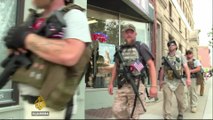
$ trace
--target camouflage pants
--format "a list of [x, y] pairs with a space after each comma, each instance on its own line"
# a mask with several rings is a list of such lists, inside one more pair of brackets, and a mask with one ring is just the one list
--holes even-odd
[[[114, 103], [112, 109], [114, 116], [118, 119], [127, 119], [131, 117], [131, 115], [134, 104], [135, 95], [131, 85], [126, 83], [126, 84], [123, 85], [122, 88], [118, 89], [115, 98]], [[133, 116], [134, 119], [139, 119], [140, 114], [144, 113], [144, 111], [138, 99], [137, 98], [136, 107]], [[141, 100], [142, 100], [144, 104], [145, 106], [145, 89], [144, 85], [140, 82], [139, 91]]]

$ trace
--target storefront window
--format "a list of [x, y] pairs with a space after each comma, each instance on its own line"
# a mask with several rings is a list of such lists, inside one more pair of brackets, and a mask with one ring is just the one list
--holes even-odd
[[[0, 3], [0, 26], [1, 24], [0, 31], [0, 64], [7, 56], [7, 50], [4, 46], [4, 42], [3, 39], [6, 34], [11, 27], [14, 26], [15, 26], [16, 22], [17, 4], [17, 0], [1, 0]], [[5, 106], [13, 105], [17, 103], [18, 99], [17, 91], [15, 88], [17, 87], [10, 81], [1, 89], [0, 90], [0, 107]], [[1, 72], [2, 73], [4, 69], [0, 66], [0, 71], [0, 75], [2, 75]]]
[[[86, 84], [88, 88], [105, 88], [108, 86], [110, 78], [111, 78], [111, 72], [114, 65], [114, 61], [115, 47], [119, 45], [120, 44], [124, 44], [124, 40], [122, 38], [122, 32], [121, 32], [124, 25], [130, 23], [134, 25], [135, 25], [138, 34], [137, 35], [137, 40], [146, 43], [149, 47], [150, 45], [149, 38], [148, 25], [147, 23], [143, 23], [135, 20], [124, 17], [120, 17], [119, 13], [113, 13], [105, 11], [101, 11], [94, 9], [88, 9], [88, 20], [90, 28], [91, 35], [93, 40], [92, 46], [93, 52], [91, 59], [90, 64], [88, 71], [86, 75]], [[97, 35], [101, 35], [100, 39], [98, 39]], [[101, 39], [105, 37], [104, 41]], [[116, 80], [114, 85], [115, 87], [116, 85]]]
[[89, 73], [86, 77], [86, 79], [87, 87], [100, 88], [106, 88], [108, 84], [111, 77], [111, 70], [114, 64], [114, 60], [115, 48], [116, 45], [119, 45], [119, 23], [118, 18], [116, 15], [105, 13], [100, 12], [93, 10], [88, 9], [88, 17], [91, 35], [96, 35], [100, 34], [104, 37], [105, 41], [103, 41], [100, 39], [96, 37], [92, 37], [93, 41], [93, 53], [90, 66]]

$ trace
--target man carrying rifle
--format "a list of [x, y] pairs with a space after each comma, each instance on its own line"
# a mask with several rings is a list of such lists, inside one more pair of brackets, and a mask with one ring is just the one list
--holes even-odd
[[177, 45], [175, 41], [174, 40], [170, 40], [167, 44], [169, 52], [168, 51], [168, 55], [163, 57], [162, 70], [161, 68], [160, 75], [160, 85], [163, 90], [163, 115], [164, 119], [172, 119], [172, 97], [173, 95], [172, 94], [174, 93], [176, 97], [178, 105], [178, 115], [177, 119], [183, 119], [183, 114], [185, 110], [184, 97], [184, 89], [185, 81], [181, 78], [182, 76], [183, 69], [185, 70], [187, 78], [186, 79], [186, 83], [188, 87], [191, 83], [189, 71], [185, 57], [178, 51], [177, 50]]
[[[66, 119], [70, 119], [71, 109], [67, 105], [72, 105], [72, 100], [79, 83], [84, 74], [86, 65], [89, 61], [90, 55], [90, 51], [88, 45], [91, 41], [91, 39], [87, 19], [84, 13], [83, 14], [84, 9], [76, 5], [70, 4], [71, 0], [33, 0], [34, 6], [38, 9], [43, 9], [42, 13], [38, 14], [34, 12], [24, 24], [10, 29], [4, 40], [7, 47], [20, 55], [24, 54], [31, 59], [32, 63], [31, 65], [26, 67], [24, 66], [19, 67], [15, 73], [11, 78], [14, 81], [18, 83], [19, 89], [24, 102], [24, 110], [25, 118], [38, 119], [45, 119], [49, 118], [56, 119], [61, 119], [65, 118], [66, 107], [68, 108], [66, 116]], [[31, 112], [41, 110], [49, 112], [48, 116], [37, 116]]]
[[117, 77], [118, 89], [115, 98], [112, 110], [114, 115], [117, 119], [126, 119], [130, 118], [139, 119], [139, 115], [145, 112], [146, 111], [144, 102], [145, 94], [145, 87], [143, 83], [145, 78], [143, 74], [141, 73], [145, 71], [146, 64], [149, 68], [149, 73], [151, 80], [150, 97], [156, 97], [157, 95], [156, 73], [156, 72], [153, 59], [154, 59], [147, 46], [136, 41], [136, 35], [137, 35], [135, 27], [131, 24], [126, 24], [128, 25], [125, 25], [122, 31], [126, 43], [125, 45], [121, 45], [117, 50], [115, 56], [115, 63], [114, 67], [112, 71], [112, 77], [108, 87], [109, 94], [113, 96], [113, 84]]
[[[198, 85], [202, 85], [204, 81], [203, 74], [202, 76], [201, 69], [201, 65], [200, 61], [194, 58], [193, 56], [193, 52], [191, 50], [187, 50], [186, 52], [187, 62], [190, 70], [190, 74], [191, 80], [192, 81], [191, 85], [188, 90], [189, 90], [189, 94], [191, 111], [192, 113], [196, 113], [197, 109], [198, 100], [198, 96], [197, 91]], [[184, 76], [185, 78], [185, 73]], [[203, 87], [202, 89], [204, 89]]]

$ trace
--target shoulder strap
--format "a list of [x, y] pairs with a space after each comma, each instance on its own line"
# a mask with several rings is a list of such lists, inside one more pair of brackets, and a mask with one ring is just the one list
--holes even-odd
[[139, 54], [140, 58], [141, 62], [142, 60], [143, 65], [146, 65], [146, 63], [142, 56], [142, 53], [140, 49], [141, 43], [140, 41], [136, 41], [135, 43], [135, 47], [137, 50]]
[[63, 16], [68, 12], [73, 9], [77, 9], [81, 11], [85, 11], [85, 9], [75, 4], [71, 3], [67, 5], [66, 4], [66, 8], [65, 6], [64, 8], [60, 10], [55, 13], [57, 18], [62, 24], [66, 25], [65, 20], [64, 22]]
[[75, 4], [71, 3], [67, 5], [66, 4], [66, 8], [65, 6], [61, 11], [65, 13], [66, 13], [72, 9], [77, 9], [81, 11], [85, 11], [85, 9]]

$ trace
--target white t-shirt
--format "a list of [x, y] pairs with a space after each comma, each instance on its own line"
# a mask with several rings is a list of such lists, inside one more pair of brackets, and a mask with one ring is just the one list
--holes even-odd
[[197, 67], [202, 66], [200, 62], [200, 61], [195, 59], [194, 63], [194, 67]]
[[[64, 18], [66, 25], [64, 36], [65, 39], [70, 38], [74, 38], [82, 41], [86, 43], [91, 42], [91, 38], [90, 34], [89, 27], [86, 15], [81, 11], [76, 9], [72, 9], [65, 14], [63, 18]], [[28, 85], [26, 84], [18, 84], [19, 90], [21, 95], [25, 95], [38, 96], [39, 94], [39, 89], [36, 88]]]

